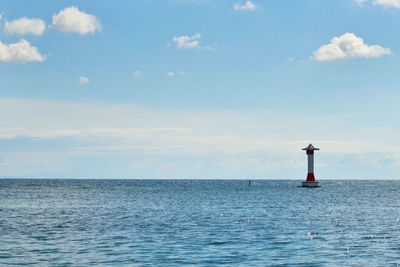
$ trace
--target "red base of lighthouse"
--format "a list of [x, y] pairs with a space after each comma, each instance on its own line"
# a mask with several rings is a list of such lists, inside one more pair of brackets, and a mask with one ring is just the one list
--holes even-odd
[[316, 182], [315, 177], [313, 173], [308, 173], [307, 176], [306, 181], [309, 182], [315, 182], [315, 180]]
[[313, 173], [308, 173], [307, 176], [306, 181], [304, 181], [302, 182], [302, 186], [300, 187], [307, 187], [311, 188], [320, 187], [318, 183], [315, 179], [315, 177]]

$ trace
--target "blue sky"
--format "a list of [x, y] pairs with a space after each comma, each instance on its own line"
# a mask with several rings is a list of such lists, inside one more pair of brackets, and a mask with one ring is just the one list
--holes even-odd
[[400, 0], [290, 0], [260, 1], [220, 0], [50, 1], [5, 1], [0, 6], [0, 145], [0, 177], [77, 178], [228, 178], [303, 179], [306, 174], [306, 157], [301, 148], [311, 143], [322, 149], [316, 154], [316, 177], [323, 179], [400, 178], [400, 125], [399, 121], [400, 47]]

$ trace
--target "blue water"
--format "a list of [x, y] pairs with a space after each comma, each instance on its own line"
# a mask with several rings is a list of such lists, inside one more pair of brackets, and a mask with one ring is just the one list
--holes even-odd
[[183, 265], [214, 266], [218, 265], [237, 266], [396, 266], [400, 261], [400, 181], [322, 181], [323, 188], [314, 189], [298, 188], [300, 181], [255, 181], [250, 187], [247, 181], [171, 180], [38, 180], [0, 180], [0, 265], [22, 265], [26, 264], [76, 266], [98, 265], [157, 266], [178, 266]]

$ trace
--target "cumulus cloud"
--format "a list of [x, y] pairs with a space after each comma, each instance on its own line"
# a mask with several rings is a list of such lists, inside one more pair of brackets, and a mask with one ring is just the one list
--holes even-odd
[[31, 46], [29, 42], [22, 38], [19, 42], [10, 44], [8, 45], [0, 41], [0, 62], [7, 63], [20, 64], [35, 61], [41, 62], [45, 60], [45, 56], [41, 55], [37, 48], [33, 46]]
[[201, 35], [200, 34], [196, 34], [192, 36], [180, 36], [178, 37], [174, 36], [173, 38], [173, 42], [175, 42], [177, 48], [187, 49], [200, 48], [200, 45], [199, 40], [201, 37]]
[[175, 76], [175, 73], [173, 72], [169, 72], [165, 75], [168, 77], [172, 77]]
[[60, 31], [77, 33], [82, 35], [89, 34], [89, 33], [93, 34], [98, 31], [101, 31], [102, 29], [101, 23], [99, 21], [94, 15], [88, 14], [80, 10], [76, 7], [72, 6], [67, 8], [66, 8], [58, 13], [53, 15], [51, 28]]
[[41, 35], [44, 33], [45, 29], [46, 26], [44, 21], [40, 19], [36, 18], [32, 19], [25, 17], [19, 19], [11, 21], [12, 22], [6, 21], [4, 27], [4, 31], [8, 34], [24, 35], [25, 34]]
[[83, 76], [79, 77], [80, 84], [88, 84], [89, 83], [89, 79], [87, 77]]
[[384, 55], [392, 54], [390, 48], [384, 48], [378, 45], [369, 45], [365, 44], [363, 39], [357, 36], [353, 33], [346, 33], [339, 37], [334, 37], [331, 41], [331, 43], [323, 46], [313, 53], [313, 57], [312, 58], [318, 61], [327, 61], [340, 60], [354, 58], [378, 58]]
[[253, 3], [249, 0], [248, 0], [243, 4], [239, 3], [235, 3], [233, 6], [234, 10], [237, 11], [243, 11], [247, 10], [254, 11], [256, 8], [254, 3]]
[[378, 5], [386, 7], [391, 7], [400, 8], [400, 0], [374, 0], [374, 5]]

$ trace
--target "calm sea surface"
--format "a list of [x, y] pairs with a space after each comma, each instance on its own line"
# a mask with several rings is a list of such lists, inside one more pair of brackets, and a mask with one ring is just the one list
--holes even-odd
[[42, 265], [85, 266], [91, 265], [168, 266], [190, 265], [205, 266], [227, 265], [226, 266], [396, 266], [400, 263], [400, 181], [321, 181], [323, 187], [318, 189], [297, 188], [301, 181], [254, 181], [250, 187], [247, 181], [173, 180], [16, 180], [2, 179], [0, 183], [0, 265], [6, 266], [32, 264]]

